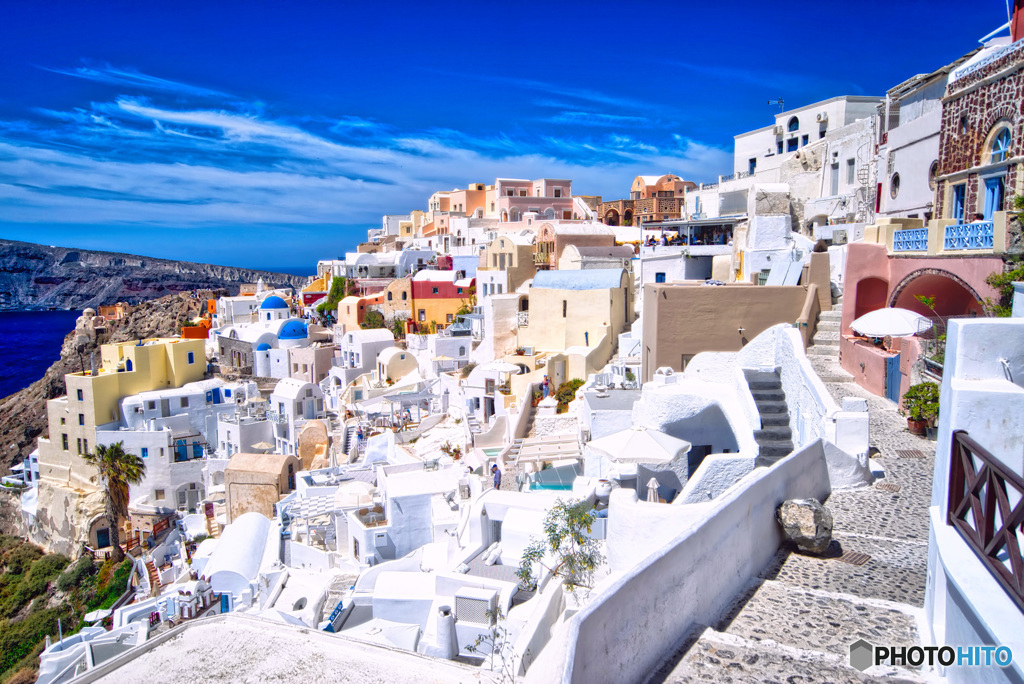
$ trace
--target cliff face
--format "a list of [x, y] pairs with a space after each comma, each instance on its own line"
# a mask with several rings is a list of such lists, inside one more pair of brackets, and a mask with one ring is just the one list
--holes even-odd
[[[66, 394], [64, 374], [82, 370], [82, 362], [88, 369], [91, 355], [94, 351], [99, 361], [99, 345], [94, 343], [85, 349], [80, 360], [73, 344], [73, 330], [69, 330], [62, 347], [60, 359], [50, 366], [42, 378], [26, 388], [0, 400], [0, 474], [7, 474], [11, 465], [18, 462], [35, 448], [37, 438], [47, 434], [46, 401]], [[218, 295], [210, 291], [201, 291], [201, 297], [196, 299], [177, 294], [138, 304], [126, 318], [108, 322], [106, 331], [97, 342], [120, 342], [143, 338], [172, 336], [178, 333], [180, 323], [204, 313], [206, 298]]]
[[0, 239], [0, 310], [61, 309], [79, 309], [125, 301], [132, 303], [183, 291], [225, 288], [232, 294], [236, 294], [241, 283], [254, 283], [261, 277], [267, 287], [293, 287], [297, 289], [305, 285], [307, 278], [241, 268], [175, 261], [108, 252], [70, 249]]

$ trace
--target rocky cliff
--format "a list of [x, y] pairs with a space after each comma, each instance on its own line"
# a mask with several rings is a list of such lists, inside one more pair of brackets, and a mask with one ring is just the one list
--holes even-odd
[[124, 301], [132, 303], [183, 291], [224, 288], [235, 295], [241, 283], [255, 283], [260, 277], [268, 287], [303, 287], [307, 278], [241, 268], [160, 259], [108, 252], [72, 249], [5, 240], [0, 240], [0, 310], [61, 309], [79, 309]]
[[[66, 394], [64, 374], [81, 370], [82, 359], [87, 367], [93, 351], [99, 359], [98, 343], [84, 349], [81, 360], [73, 345], [73, 330], [69, 330], [62, 347], [60, 359], [50, 366], [42, 378], [23, 390], [0, 400], [0, 474], [7, 474], [11, 465], [18, 462], [35, 448], [37, 438], [47, 434], [46, 400]], [[200, 299], [177, 294], [138, 304], [126, 318], [108, 322], [107, 329], [97, 342], [119, 342], [143, 338], [177, 335], [181, 322], [192, 319], [204, 312], [207, 297], [217, 296], [213, 291], [202, 291]]]

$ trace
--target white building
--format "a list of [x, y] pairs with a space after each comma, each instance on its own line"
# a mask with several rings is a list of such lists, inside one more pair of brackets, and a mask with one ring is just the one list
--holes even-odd
[[290, 378], [286, 378], [278, 382], [269, 398], [269, 411], [272, 412], [271, 421], [274, 427], [275, 452], [282, 454], [293, 454], [297, 453], [299, 431], [306, 421], [325, 417], [325, 412], [323, 391], [315, 384]]
[[194, 514], [206, 491], [204, 472], [207, 457], [217, 450], [217, 423], [221, 416], [234, 414], [237, 403], [258, 394], [255, 383], [226, 383], [219, 378], [186, 384], [179, 388], [151, 391], [129, 396], [121, 400], [121, 421], [97, 430], [97, 444], [108, 445], [123, 441], [125, 451], [141, 457], [146, 465], [143, 481], [130, 487], [131, 506], [140, 510], [178, 510]]

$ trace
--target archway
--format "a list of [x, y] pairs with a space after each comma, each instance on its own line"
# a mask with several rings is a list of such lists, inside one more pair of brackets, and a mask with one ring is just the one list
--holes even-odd
[[870, 277], [859, 281], [856, 288], [854, 320], [867, 313], [886, 307], [886, 297], [888, 293], [888, 281], [880, 278]]
[[632, 225], [633, 219], [633, 214], [632, 210], [627, 209], [623, 215], [623, 225]]
[[[894, 289], [889, 300], [890, 306], [908, 309], [929, 317], [934, 317], [936, 313], [943, 318], [954, 316], [973, 316], [984, 315], [984, 307], [980, 296], [969, 284], [953, 273], [940, 269], [923, 269], [907, 275]], [[918, 296], [935, 297], [934, 313], [916, 298]]]
[[619, 214], [617, 210], [613, 209], [609, 209], [605, 214], [604, 219], [604, 224], [611, 226], [615, 226], [619, 225]]
[[509, 216], [509, 222], [517, 222], [521, 221], [519, 209], [517, 207], [513, 207], [510, 211]]

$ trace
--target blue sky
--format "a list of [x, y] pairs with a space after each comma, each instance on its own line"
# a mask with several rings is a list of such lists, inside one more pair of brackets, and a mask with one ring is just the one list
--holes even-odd
[[791, 107], [842, 94], [878, 95], [914, 74], [934, 70], [978, 45], [977, 39], [1006, 21], [1005, 2], [731, 3], [417, 3], [267, 2], [85, 3], [1, 0], [0, 34], [0, 236], [11, 239], [245, 266], [314, 269], [316, 259], [341, 255], [379, 223], [381, 214], [424, 209], [430, 192], [505, 177], [571, 177], [575, 193], [623, 197], [634, 175], [671, 173], [704, 182], [731, 170], [732, 135], [768, 124], [775, 110], [766, 100], [782, 96]]

